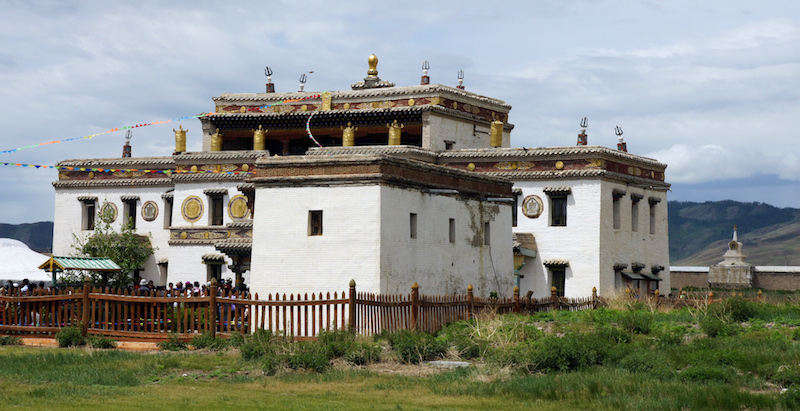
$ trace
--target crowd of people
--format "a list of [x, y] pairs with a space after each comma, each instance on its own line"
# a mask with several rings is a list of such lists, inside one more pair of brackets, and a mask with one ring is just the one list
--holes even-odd
[[[170, 282], [165, 286], [155, 286], [153, 280], [140, 279], [138, 284], [133, 288], [137, 294], [148, 294], [153, 291], [160, 295], [171, 295], [176, 294], [183, 295], [188, 292], [195, 297], [204, 297], [209, 294], [211, 287], [211, 281], [201, 285], [200, 281], [191, 282], [189, 281], [176, 283]], [[217, 295], [220, 296], [240, 292], [248, 292], [247, 287], [243, 284], [239, 286], [234, 285], [231, 278], [226, 279], [220, 279], [217, 288]]]

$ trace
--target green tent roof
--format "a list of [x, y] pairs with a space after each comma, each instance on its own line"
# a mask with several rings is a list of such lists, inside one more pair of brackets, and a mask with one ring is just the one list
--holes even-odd
[[67, 257], [54, 256], [37, 268], [50, 272], [54, 267], [57, 271], [74, 270], [84, 270], [95, 271], [114, 272], [123, 270], [118, 265], [109, 258], [97, 257]]

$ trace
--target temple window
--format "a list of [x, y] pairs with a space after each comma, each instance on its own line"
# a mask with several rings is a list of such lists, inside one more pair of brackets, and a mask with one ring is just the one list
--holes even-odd
[[490, 245], [491, 243], [491, 239], [490, 232], [491, 234], [490, 227], [490, 223], [485, 221], [484, 226], [484, 245]]
[[451, 243], [455, 243], [456, 239], [456, 230], [455, 219], [451, 218], [449, 220], [449, 242]]
[[136, 230], [137, 212], [137, 204], [139, 200], [139, 196], [126, 195], [120, 197], [124, 205], [123, 210], [123, 223], [129, 226], [131, 230]]
[[410, 225], [410, 238], [414, 239], [417, 238], [417, 214], [415, 213], [410, 213], [409, 223]]
[[208, 195], [209, 213], [209, 219], [208, 224], [211, 226], [219, 226], [224, 224], [224, 197], [227, 193], [227, 189], [223, 188], [213, 188], [204, 190], [204, 194]]
[[649, 230], [650, 234], [656, 234], [656, 219], [657, 205], [661, 200], [657, 198], [651, 197], [649, 199], [649, 212], [650, 210], [649, 219]]
[[90, 231], [95, 229], [96, 209], [97, 197], [84, 196], [78, 198], [82, 204], [81, 229], [83, 230]]
[[634, 232], [638, 232], [639, 212], [639, 201], [644, 197], [640, 195], [631, 194], [631, 230]]
[[613, 227], [615, 229], [621, 229], [621, 198], [627, 193], [624, 191], [616, 189], [612, 191]]
[[162, 195], [164, 202], [164, 221], [163, 228], [168, 229], [171, 225], [172, 221], [173, 201], [173, 193], [167, 193]]
[[565, 294], [565, 284], [566, 272], [565, 267], [561, 266], [557, 267], [550, 267], [551, 281], [552, 287], [555, 287], [558, 296], [562, 298]]
[[308, 236], [321, 236], [323, 233], [323, 210], [309, 210], [308, 225]]

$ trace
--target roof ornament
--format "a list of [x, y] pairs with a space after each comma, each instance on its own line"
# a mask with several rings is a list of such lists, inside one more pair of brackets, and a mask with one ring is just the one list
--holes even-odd
[[266, 89], [266, 93], [274, 93], [275, 91], [274, 85], [272, 81], [272, 77], [271, 77], [273, 73], [272, 69], [268, 66], [266, 66], [264, 71], [267, 78]]
[[585, 117], [580, 120], [581, 131], [578, 137], [577, 145], [587, 145], [588, 141], [588, 136], [586, 133], [586, 129], [588, 125], [588, 119]]
[[463, 70], [459, 70], [457, 76], [458, 80], [458, 84], [457, 88], [462, 90], [466, 88], [463, 86], [464, 76], [464, 72]]
[[125, 144], [123, 147], [123, 152], [122, 157], [125, 158], [129, 158], [132, 156], [132, 152], [131, 148], [130, 141], [132, 137], [132, 132], [130, 129], [126, 131], [125, 140]]
[[426, 85], [430, 84], [430, 78], [428, 75], [428, 71], [430, 67], [429, 61], [425, 60], [422, 65], [422, 67], [423, 73], [421, 77], [421, 81], [420, 85]]
[[623, 135], [623, 131], [619, 126], [615, 126], [615, 133], [618, 137], [618, 142], [617, 146], [619, 151], [622, 151], [627, 152], [627, 143], [625, 143], [622, 136]]
[[302, 73], [299, 79], [300, 84], [299, 87], [299, 92], [303, 92], [304, 90], [305, 83], [307, 82], [307, 77], [305, 73]]
[[378, 59], [376, 55], [373, 54], [368, 57], [368, 63], [369, 69], [367, 75], [362, 82], [351, 84], [351, 88], [354, 90], [368, 89], [373, 88], [392, 87], [396, 84], [389, 82], [380, 80], [377, 69]]

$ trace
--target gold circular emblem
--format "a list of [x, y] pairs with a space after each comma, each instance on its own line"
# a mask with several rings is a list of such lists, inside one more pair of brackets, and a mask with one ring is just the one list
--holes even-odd
[[453, 102], [453, 107], [454, 109], [458, 109], [458, 104], [457, 102]]
[[541, 214], [543, 210], [543, 203], [540, 197], [536, 195], [529, 195], [524, 198], [522, 205], [522, 211], [525, 216], [529, 218], [538, 218]]
[[239, 113], [244, 113], [246, 112], [246, 108], [243, 106], [241, 106], [239, 111], [241, 112]]
[[301, 111], [306, 111], [308, 110], [308, 106], [305, 104], [304, 103], [301, 107]]
[[185, 240], [186, 239], [188, 238], [188, 234], [185, 232], [181, 232], [180, 234], [180, 238]]
[[198, 169], [197, 166], [193, 165], [194, 166], [191, 166], [190, 170], [192, 173], [196, 173]]
[[242, 219], [247, 217], [249, 213], [249, 210], [247, 206], [247, 200], [245, 196], [241, 195], [236, 195], [229, 200], [228, 208], [229, 216], [233, 219]]
[[112, 203], [106, 202], [101, 206], [99, 216], [101, 220], [107, 223], [113, 223], [117, 218], [118, 211], [116, 205]]
[[245, 164], [241, 166], [242, 171], [243, 171], [247, 172], [249, 169], [249, 165], [247, 164]]
[[141, 211], [142, 217], [145, 221], [153, 221], [157, 218], [158, 214], [158, 207], [156, 203], [152, 201], [148, 201], [143, 204]]
[[344, 103], [343, 106], [344, 109], [346, 110], [350, 109], [350, 103]]
[[188, 196], [184, 201], [182, 205], [182, 214], [184, 219], [188, 222], [196, 222], [202, 217], [203, 213], [203, 205], [202, 201], [199, 197], [195, 196]]
[[89, 172], [88, 174], [88, 178], [91, 179], [93, 179], [95, 176], [94, 172]]
[[561, 161], [557, 161], [555, 164], [556, 169], [560, 170], [564, 168], [564, 163]]
[[467, 167], [468, 170], [470, 171], [474, 171], [476, 169], [476, 165], [473, 163], [469, 163]]
[[408, 106], [414, 106], [415, 102], [415, 100], [413, 98], [408, 100]]

